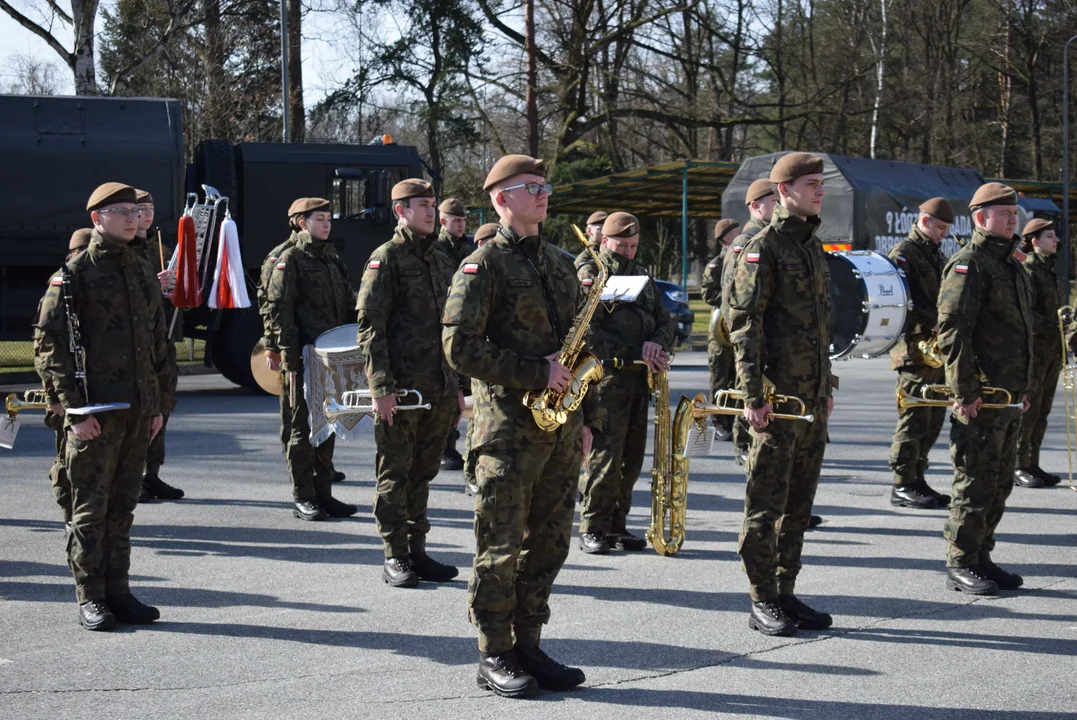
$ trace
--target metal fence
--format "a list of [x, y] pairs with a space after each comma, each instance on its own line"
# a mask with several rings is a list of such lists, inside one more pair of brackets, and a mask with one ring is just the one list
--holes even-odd
[[[0, 377], [5, 373], [13, 373], [33, 371], [33, 350], [32, 341], [8, 341], [0, 342]], [[199, 363], [203, 362], [205, 355], [205, 341], [198, 339], [186, 339], [176, 344], [177, 359], [180, 364]]]

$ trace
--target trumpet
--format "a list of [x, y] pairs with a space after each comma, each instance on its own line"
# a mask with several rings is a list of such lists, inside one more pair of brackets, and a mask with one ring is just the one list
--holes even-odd
[[33, 388], [25, 391], [21, 399], [14, 393], [8, 394], [5, 399], [5, 409], [9, 418], [14, 419], [18, 413], [27, 410], [44, 410], [48, 408], [49, 404], [44, 388]]
[[[897, 405], [900, 412], [909, 408], [930, 407], [950, 407], [955, 401], [955, 394], [949, 386], [938, 384], [921, 386], [921, 398], [912, 395], [899, 388], [897, 392]], [[979, 409], [1019, 409], [1023, 407], [1023, 402], [1014, 403], [1010, 392], [1003, 388], [985, 386], [981, 388], [981, 395], [1002, 395], [1002, 402], [982, 403]], [[932, 395], [941, 395], [944, 397], [929, 397]]]
[[[731, 389], [717, 390], [714, 404], [708, 403], [705, 395], [701, 394], [697, 395], [693, 401], [692, 413], [694, 419], [701, 420], [711, 415], [743, 415], [744, 410], [743, 405], [736, 407], [733, 403], [744, 403], [745, 394], [743, 391]], [[768, 420], [796, 420], [810, 422], [814, 422], [814, 414], [807, 413], [805, 403], [798, 397], [769, 392], [764, 395], [765, 403], [773, 408], [790, 402], [798, 408], [792, 413], [769, 412], [766, 416]]]
[[[346, 391], [342, 394], [341, 402], [337, 402], [335, 398], [327, 398], [324, 402], [324, 411], [328, 422], [335, 422], [345, 416], [370, 414], [374, 413], [373, 397], [370, 390], [361, 390]], [[395, 395], [399, 400], [412, 395], [416, 398], [414, 403], [400, 403], [396, 404], [396, 410], [430, 410], [432, 405], [424, 400], [421, 392], [413, 388], [396, 391]]]

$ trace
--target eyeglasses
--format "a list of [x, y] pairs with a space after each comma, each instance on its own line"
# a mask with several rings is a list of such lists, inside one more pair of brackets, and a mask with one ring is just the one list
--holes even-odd
[[536, 196], [542, 193], [546, 194], [547, 196], [552, 195], [553, 186], [549, 183], [541, 183], [530, 182], [528, 183], [524, 183], [513, 186], [502, 188], [501, 191], [504, 192], [520, 188], [526, 188], [528, 193], [533, 196]]
[[142, 209], [131, 210], [124, 208], [112, 208], [98, 211], [101, 213], [106, 213], [115, 215], [120, 218], [125, 219], [141, 217], [143, 213]]

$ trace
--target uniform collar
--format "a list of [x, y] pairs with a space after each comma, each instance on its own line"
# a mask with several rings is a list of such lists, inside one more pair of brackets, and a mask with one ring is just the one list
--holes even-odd
[[420, 237], [415, 234], [412, 230], [402, 223], [399, 223], [395, 229], [393, 241], [410, 249], [417, 255], [421, 257], [428, 255], [432, 250], [437, 236], [431, 235]]
[[307, 231], [301, 231], [296, 236], [296, 246], [303, 251], [314, 257], [322, 258], [328, 253], [331, 245], [327, 238], [324, 242], [315, 238]]
[[454, 249], [458, 249], [465, 243], [465, 237], [463, 234], [458, 238], [454, 237], [444, 226], [439, 230], [438, 239], [449, 244]]
[[939, 249], [939, 245], [926, 235], [918, 225], [914, 225], [910, 231], [909, 238], [919, 245], [925, 246], [927, 249], [934, 250]]
[[819, 216], [811, 216], [804, 220], [793, 214], [781, 204], [777, 204], [774, 209], [770, 225], [780, 233], [789, 235], [806, 245], [813, 239], [814, 235], [820, 224]]
[[97, 256], [118, 256], [127, 253], [133, 255], [134, 250], [131, 243], [126, 243], [121, 240], [117, 240], [109, 236], [102, 235], [99, 231], [95, 229], [92, 234], [91, 241], [88, 248], [92, 255]]
[[1054, 272], [1055, 265], [1057, 261], [1057, 253], [1050, 256], [1042, 256], [1033, 249], [1026, 257], [1025, 263], [1031, 265], [1041, 266], [1045, 268], [1050, 272]]
[[635, 259], [629, 259], [606, 248], [603, 248], [599, 254], [599, 258], [603, 265], [608, 268], [611, 275], [626, 275], [631, 273], [634, 269], [636, 265]]
[[971, 244], [984, 251], [992, 257], [1002, 260], [1012, 256], [1016, 245], [1020, 240], [1019, 236], [1008, 238], [989, 233], [981, 227], [976, 227], [972, 235]]
[[500, 224], [501, 228], [498, 234], [494, 239], [495, 242], [502, 239], [508, 244], [516, 246], [527, 253], [537, 257], [544, 251], [545, 245], [545, 240], [539, 235], [521, 236], [516, 233], [506, 221], [502, 220]]

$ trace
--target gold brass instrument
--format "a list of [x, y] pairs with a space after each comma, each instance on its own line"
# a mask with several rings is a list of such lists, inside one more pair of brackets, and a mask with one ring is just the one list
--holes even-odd
[[526, 391], [522, 403], [531, 410], [536, 424], [541, 430], [552, 432], [567, 422], [569, 414], [578, 408], [591, 384], [599, 381], [603, 376], [602, 364], [593, 354], [584, 351], [585, 337], [593, 315], [600, 304], [602, 292], [609, 275], [609, 271], [590, 248], [586, 235], [577, 227], [573, 225], [578, 238], [585, 246], [600, 270], [584, 305], [576, 316], [557, 356], [557, 361], [570, 370], [572, 376], [568, 390], [562, 392], [548, 388], [538, 391]]
[[[954, 392], [946, 385], [935, 384], [922, 386], [920, 397], [907, 393], [900, 387], [897, 392], [897, 404], [899, 412], [910, 408], [927, 407], [951, 407], [955, 401]], [[1003, 388], [989, 387], [981, 387], [981, 395], [1002, 395], [1002, 402], [982, 403], [978, 409], [1019, 409], [1023, 407], [1023, 402], [1014, 403], [1010, 392]], [[944, 397], [931, 397], [940, 395]]]
[[924, 364], [933, 368], [942, 368], [945, 362], [942, 356], [938, 343], [938, 331], [934, 330], [930, 339], [918, 341], [917, 346]]
[[[697, 420], [701, 420], [711, 415], [743, 415], [744, 411], [743, 403], [745, 395], [743, 391], [731, 389], [717, 391], [715, 395], [715, 403], [708, 403], [705, 395], [701, 394], [697, 395], [692, 403], [692, 414]], [[788, 403], [796, 404], [797, 410], [792, 413], [769, 412], [766, 416], [768, 420], [798, 420], [812, 423], [815, 418], [813, 414], [806, 412], [806, 407], [803, 401], [797, 397], [768, 392], [764, 395], [765, 403], [773, 408]], [[741, 403], [740, 407], [733, 403]]]
[[1075, 318], [1074, 308], [1070, 306], [1063, 306], [1058, 311], [1058, 325], [1062, 347], [1063, 379], [1063, 391], [1065, 406], [1068, 469], [1069, 483], [1071, 490], [1077, 491], [1077, 484], [1074, 477], [1074, 454], [1077, 443], [1077, 365], [1070, 357], [1067, 340], [1067, 329], [1072, 328]]
[[[371, 414], [375, 413], [371, 391], [367, 389], [361, 389], [344, 392], [339, 403], [332, 397], [326, 398], [324, 402], [324, 412], [329, 422], [335, 422], [344, 416]], [[430, 410], [432, 405], [424, 400], [421, 392], [413, 389], [406, 389], [395, 392], [395, 396], [400, 400], [411, 395], [415, 395], [415, 403], [402, 403], [398, 400], [395, 410]]]
[[710, 338], [723, 347], [731, 347], [731, 342], [728, 329], [721, 313], [721, 308], [713, 308], [711, 313], [710, 324]]
[[27, 410], [46, 410], [49, 405], [45, 391], [41, 388], [30, 389], [25, 391], [21, 399], [14, 393], [8, 394], [5, 399], [5, 409], [9, 418], [15, 418], [18, 413]]

